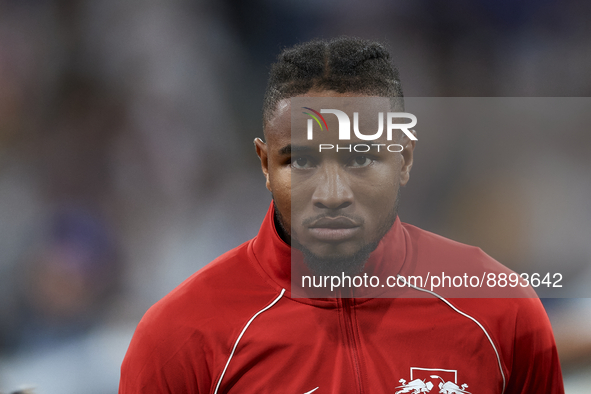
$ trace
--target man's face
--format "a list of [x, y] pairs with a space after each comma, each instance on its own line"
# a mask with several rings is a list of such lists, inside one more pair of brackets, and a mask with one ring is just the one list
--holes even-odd
[[[265, 126], [266, 144], [257, 139], [255, 143], [267, 181], [266, 186], [272, 193], [280, 222], [290, 238], [293, 245], [315, 260], [337, 263], [349, 260], [349, 265], [359, 265], [354, 256], [368, 255], [393, 224], [396, 217], [397, 199], [400, 186], [406, 184], [409, 178], [414, 142], [395, 133], [394, 141], [387, 141], [385, 131], [380, 139], [373, 141], [361, 141], [352, 133], [350, 141], [338, 141], [338, 123], [335, 115], [324, 115], [330, 132], [316, 132], [312, 141], [308, 140], [305, 129], [292, 132], [292, 116], [290, 99], [279, 102], [273, 118]], [[388, 99], [366, 100], [349, 108], [343, 108], [353, 123], [353, 111], [360, 113], [360, 120], [366, 113], [377, 117], [378, 112], [391, 112]], [[379, 144], [398, 144], [404, 147], [403, 152], [390, 152], [384, 146], [378, 151], [376, 146], [366, 153], [334, 149], [319, 151], [319, 143], [346, 146], [350, 144]], [[332, 91], [308, 92], [300, 97], [359, 97], [359, 94], [342, 94]], [[377, 119], [373, 122], [374, 131], [363, 131], [361, 122], [359, 128], [367, 135], [376, 131]], [[301, 108], [295, 108], [294, 116], [300, 116]], [[303, 121], [298, 123], [305, 125], [305, 115], [301, 114]]]

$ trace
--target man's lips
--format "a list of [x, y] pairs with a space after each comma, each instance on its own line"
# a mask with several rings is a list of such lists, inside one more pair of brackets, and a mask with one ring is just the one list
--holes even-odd
[[342, 229], [358, 227], [360, 226], [353, 220], [347, 217], [343, 216], [339, 216], [334, 218], [328, 217], [323, 217], [313, 222], [308, 226], [311, 228], [319, 228]]
[[333, 218], [325, 217], [315, 221], [311, 224], [308, 227], [310, 234], [316, 239], [327, 242], [340, 242], [352, 237], [360, 230], [360, 225], [351, 219], [346, 217], [339, 217]]

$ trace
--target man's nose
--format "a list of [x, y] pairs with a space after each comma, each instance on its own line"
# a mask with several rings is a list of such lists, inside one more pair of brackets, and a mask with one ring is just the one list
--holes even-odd
[[312, 197], [312, 202], [315, 207], [326, 209], [340, 209], [345, 208], [353, 203], [353, 193], [348, 182], [348, 177], [336, 162], [334, 165], [326, 165], [319, 174], [318, 181], [315, 191]]

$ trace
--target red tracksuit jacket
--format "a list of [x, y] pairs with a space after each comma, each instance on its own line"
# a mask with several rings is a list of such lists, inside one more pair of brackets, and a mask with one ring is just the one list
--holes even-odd
[[[220, 393], [261, 394], [265, 393], [324, 394], [370, 393], [375, 394], [422, 393], [524, 394], [563, 393], [563, 384], [554, 340], [546, 314], [538, 298], [447, 298], [432, 296], [417, 298], [313, 299], [292, 298], [290, 290], [290, 247], [282, 241], [275, 231], [272, 205], [257, 237], [226, 253], [192, 276], [147, 311], [137, 328], [122, 365], [119, 393]], [[372, 255], [387, 253], [396, 271], [416, 272], [424, 265], [453, 263], [457, 266], [484, 266], [491, 272], [507, 272], [505, 268], [478, 249], [449, 240], [397, 221]]]

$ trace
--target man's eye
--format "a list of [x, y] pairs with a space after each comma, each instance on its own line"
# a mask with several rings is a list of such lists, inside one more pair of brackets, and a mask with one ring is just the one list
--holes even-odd
[[300, 169], [304, 169], [312, 167], [312, 162], [309, 158], [303, 157], [297, 157], [294, 161], [293, 159], [291, 164], [293, 168]]
[[372, 161], [369, 157], [365, 156], [355, 156], [348, 164], [352, 167], [357, 167], [355, 168], [365, 167], [371, 164], [373, 162]]

